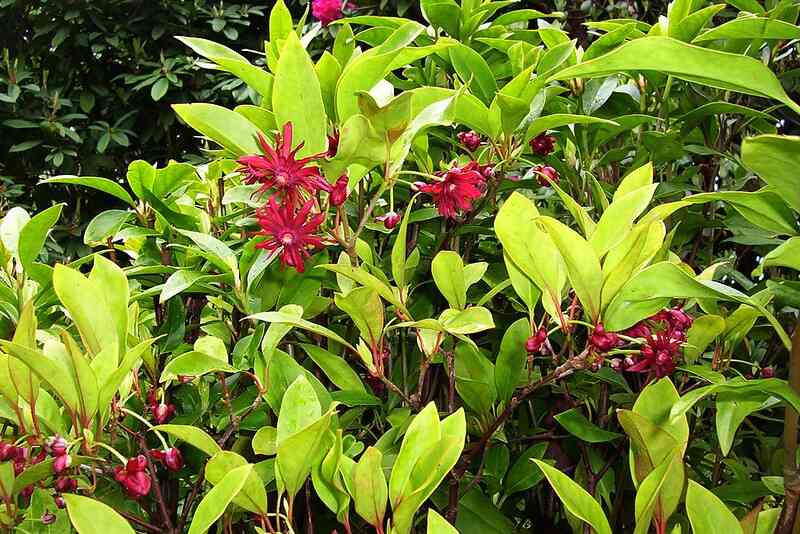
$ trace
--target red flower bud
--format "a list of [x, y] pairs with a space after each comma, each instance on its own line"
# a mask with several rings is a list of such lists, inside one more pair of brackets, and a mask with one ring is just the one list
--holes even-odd
[[760, 372], [760, 376], [765, 379], [769, 378], [773, 378], [775, 375], [774, 368], [770, 366], [765, 367], [761, 368]]
[[605, 331], [602, 323], [598, 323], [595, 327], [593, 332], [589, 337], [589, 344], [597, 351], [601, 353], [607, 352], [619, 344], [619, 338], [616, 334]]
[[401, 215], [393, 211], [390, 211], [383, 215], [378, 217], [376, 217], [376, 221], [383, 222], [385, 228], [390, 230], [397, 226], [401, 219]]
[[174, 447], [160, 451], [157, 450], [151, 451], [151, 455], [156, 459], [163, 462], [168, 469], [172, 471], [179, 471], [183, 465], [183, 460], [182, 455], [179, 449]]
[[459, 141], [465, 148], [471, 152], [476, 150], [480, 146], [481, 140], [480, 136], [477, 132], [473, 131], [466, 132], [461, 132], [456, 135]]
[[552, 136], [546, 135], [542, 133], [530, 141], [529, 144], [532, 151], [539, 156], [545, 156], [551, 153], [554, 149], [556, 139]]
[[25, 487], [24, 487], [22, 491], [21, 490], [20, 495], [23, 499], [27, 499], [30, 498], [34, 490], [34, 486], [33, 485], [29, 485]]
[[329, 159], [335, 157], [338, 151], [338, 147], [340, 139], [339, 131], [334, 131], [333, 134], [327, 136], [328, 144], [328, 149], [326, 155]]
[[174, 416], [176, 409], [174, 405], [170, 404], [161, 403], [151, 407], [153, 414], [155, 422], [160, 425], [165, 423], [169, 421]]
[[553, 167], [540, 165], [535, 167], [533, 169], [536, 174], [539, 184], [544, 187], [548, 186], [552, 183], [558, 184], [560, 180], [558, 173]]
[[178, 382], [182, 384], [188, 383], [192, 381], [195, 377], [188, 375], [178, 375], [177, 378]]
[[51, 525], [55, 523], [57, 519], [55, 515], [52, 513], [48, 511], [47, 511], [41, 516], [41, 520], [42, 524], [47, 525]]
[[18, 452], [18, 447], [8, 443], [0, 442], [0, 461], [7, 461], [16, 457]]
[[71, 465], [71, 456], [68, 454], [62, 454], [64, 455], [57, 456], [53, 464], [53, 472], [57, 474], [61, 473]]
[[65, 509], [66, 505], [65, 501], [61, 495], [55, 495], [54, 500], [56, 507], [60, 509]]
[[329, 197], [331, 205], [337, 207], [343, 204], [348, 197], [348, 179], [346, 175], [341, 175], [334, 185], [330, 193]]
[[77, 488], [77, 482], [75, 479], [67, 477], [60, 477], [55, 481], [54, 488], [57, 492], [62, 493], [74, 492]]

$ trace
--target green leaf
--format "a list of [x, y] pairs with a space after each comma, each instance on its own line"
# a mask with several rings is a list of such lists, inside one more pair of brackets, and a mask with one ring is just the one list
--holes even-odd
[[[251, 512], [258, 514], [267, 514], [267, 498], [265, 488], [265, 481], [261, 479], [255, 468], [247, 476], [247, 480], [241, 489], [233, 498], [233, 503]], [[238, 468], [249, 465], [246, 459], [237, 453], [223, 450], [211, 457], [205, 466], [205, 476], [208, 481], [215, 486], [221, 483], [228, 473]]]
[[343, 357], [333, 354], [319, 346], [301, 343], [299, 345], [308, 355], [323, 371], [328, 378], [339, 388], [346, 391], [352, 391], [367, 392], [365, 387], [358, 375], [346, 361]]
[[697, 533], [720, 534], [743, 534], [743, 530], [736, 517], [718, 497], [693, 480], [689, 480], [686, 495], [686, 508], [693, 531]]
[[473, 306], [461, 311], [450, 309], [446, 310], [440, 315], [439, 319], [444, 328], [448, 333], [464, 335], [476, 333], [494, 328], [494, 323], [491, 312], [486, 308], [477, 306]]
[[494, 229], [503, 246], [504, 253], [512, 260], [516, 267], [542, 291], [542, 302], [546, 312], [553, 317], [560, 317], [561, 293], [566, 281], [566, 272], [558, 250], [549, 235], [538, 227], [534, 221], [540, 215], [533, 202], [515, 191], [504, 203], [495, 219]]
[[312, 62], [296, 33], [290, 31], [282, 48], [275, 72], [272, 106], [278, 124], [282, 126], [289, 121], [293, 124], [293, 138], [295, 143], [301, 141], [305, 144], [298, 154], [301, 156], [323, 152], [326, 148], [327, 119], [319, 81]]
[[684, 346], [684, 357], [688, 363], [693, 363], [701, 356], [711, 342], [724, 332], [726, 324], [725, 319], [717, 315], [705, 315], [695, 319], [687, 334], [687, 340]]
[[222, 450], [215, 440], [204, 431], [197, 427], [188, 425], [168, 424], [154, 426], [153, 429], [169, 434], [187, 443], [200, 450], [209, 456], [213, 456]]
[[263, 321], [269, 323], [288, 324], [329, 338], [348, 347], [355, 352], [355, 348], [346, 341], [340, 336], [331, 330], [286, 312], [279, 311], [277, 312], [265, 312], [254, 314], [247, 318]]
[[253, 437], [251, 444], [255, 454], [268, 455], [275, 455], [277, 451], [277, 428], [270, 426], [265, 426], [260, 428]]
[[225, 372], [232, 373], [238, 370], [231, 366], [224, 361], [201, 352], [193, 351], [189, 351], [171, 359], [164, 368], [160, 378], [160, 382], [165, 382], [173, 379], [179, 376], [189, 376], [194, 377], [203, 375], [214, 372]]
[[416, 195], [409, 201], [398, 230], [391, 252], [391, 258], [392, 274], [396, 285], [400, 288], [405, 287], [405, 268], [407, 257], [406, 252], [409, 216], [410, 216]]
[[160, 77], [151, 87], [150, 95], [153, 101], [157, 101], [161, 99], [166, 93], [169, 88], [169, 80], [165, 77]]
[[[293, 497], [302, 487], [311, 470], [313, 461], [323, 452], [320, 446], [325, 436], [329, 432], [330, 422], [333, 411], [329, 411], [314, 422], [288, 437], [281, 439], [281, 416], [279, 416], [276, 464], [276, 476], [289, 495]], [[281, 405], [281, 415], [284, 410], [284, 405]]]
[[683, 463], [680, 454], [672, 454], [658, 466], [649, 473], [639, 486], [635, 500], [635, 511], [636, 525], [634, 534], [647, 534], [650, 529], [650, 522], [656, 512], [659, 524], [666, 524], [667, 519], [677, 505], [683, 491]]
[[652, 36], [633, 40], [598, 58], [561, 70], [550, 78], [554, 80], [564, 80], [579, 77], [593, 77], [604, 76], [618, 72], [637, 71], [656, 71], [689, 81], [721, 89], [772, 98], [788, 106], [796, 112], [800, 112], [800, 106], [790, 99], [771, 70], [759, 61], [750, 57], [697, 47], [668, 37]]
[[293, 23], [291, 14], [289, 10], [286, 6], [283, 0], [276, 0], [269, 14], [269, 42], [277, 42], [280, 40], [286, 39], [293, 30]]
[[278, 446], [287, 438], [313, 423], [321, 417], [321, 407], [313, 388], [304, 375], [300, 375], [286, 390], [281, 404], [282, 408], [280, 412], [277, 429], [277, 440]]
[[427, 518], [427, 527], [426, 534], [459, 534], [455, 527], [450, 524], [432, 508], [429, 508]]
[[641, 187], [621, 196], [615, 195], [614, 200], [604, 212], [589, 240], [598, 257], [602, 258], [609, 250], [624, 240], [630, 232], [637, 217], [642, 214], [649, 204], [658, 184]]
[[795, 270], [800, 271], [800, 237], [792, 237], [768, 253], [763, 260], [753, 272], [754, 277], [762, 275], [764, 267], [775, 266], [788, 267]]
[[569, 512], [588, 524], [599, 534], [611, 534], [611, 529], [599, 503], [585, 490], [577, 483], [557, 469], [540, 460], [533, 459], [534, 463], [541, 469], [565, 507]]
[[623, 435], [605, 430], [599, 427], [587, 419], [577, 408], [574, 408], [560, 413], [555, 416], [556, 421], [571, 434], [588, 443], [602, 443], [615, 440]]
[[127, 521], [112, 508], [96, 499], [67, 493], [62, 496], [66, 503], [70, 521], [79, 534], [134, 534], [134, 530], [130, 526]]
[[477, 348], [473, 344], [462, 342], [455, 347], [455, 367], [456, 389], [459, 396], [472, 411], [482, 415], [490, 414], [497, 396], [494, 380], [494, 367], [487, 357]]
[[191, 239], [211, 262], [224, 271], [233, 273], [237, 288], [240, 283], [238, 263], [236, 255], [225, 243], [208, 234], [204, 233], [178, 229], [178, 232]]
[[626, 195], [640, 189], [653, 183], [653, 179], [654, 171], [652, 161], [631, 171], [622, 179], [614, 193], [613, 201], [620, 199]]
[[347, 265], [328, 264], [326, 265], [319, 265], [318, 268], [329, 270], [347, 277], [355, 281], [364, 286], [374, 289], [384, 300], [398, 308], [406, 317], [410, 317], [410, 314], [396, 293], [390, 286], [365, 270], [361, 268], [357, 268]]
[[248, 464], [232, 470], [217, 484], [208, 492], [199, 504], [194, 514], [193, 519], [188, 531], [189, 534], [203, 534], [207, 532], [225, 511], [228, 506], [245, 485], [253, 469], [252, 465]]
[[491, 102], [497, 92], [497, 86], [494, 75], [484, 58], [473, 49], [463, 44], [459, 44], [449, 48], [450, 59], [455, 70], [465, 83], [471, 83], [472, 92], [478, 96], [487, 104]]
[[386, 480], [382, 467], [382, 454], [376, 447], [368, 447], [352, 470], [352, 494], [356, 512], [368, 523], [380, 529], [382, 525], [388, 499], [388, 492]]
[[376, 349], [380, 347], [383, 334], [384, 320], [384, 306], [377, 292], [368, 287], [360, 287], [352, 290], [345, 295], [337, 294], [334, 298], [335, 305], [349, 315], [358, 329], [362, 337], [369, 343], [371, 347]]
[[772, 18], [748, 16], [741, 16], [703, 32], [692, 41], [696, 43], [705, 42], [716, 40], [727, 39], [733, 40], [740, 39], [791, 40], [800, 38], [800, 28], [793, 24]]
[[571, 284], [578, 298], [583, 305], [589, 318], [595, 323], [599, 318], [601, 302], [600, 298], [602, 286], [602, 272], [598, 257], [591, 245], [576, 232], [557, 220], [550, 217], [543, 216], [536, 220], [543, 225], [556, 246], [567, 267], [567, 273]]
[[464, 278], [464, 266], [460, 255], [452, 251], [440, 251], [433, 259], [431, 263], [431, 273], [438, 289], [447, 300], [451, 308], [459, 310], [463, 310], [466, 305], [466, 286]]
[[563, 126], [575, 124], [594, 124], [598, 123], [613, 126], [618, 126], [618, 123], [611, 120], [585, 115], [562, 114], [554, 113], [537, 118], [528, 126], [523, 140], [527, 142], [543, 132]]
[[261, 153], [257, 138], [260, 131], [258, 127], [236, 112], [214, 104], [196, 103], [192, 104], [176, 104], [172, 106], [176, 113], [190, 126], [199, 132], [227, 149], [237, 156]]
[[33, 216], [22, 228], [19, 234], [18, 251], [18, 256], [22, 265], [26, 272], [30, 272], [44, 244], [50, 230], [59, 218], [64, 204], [62, 203], [53, 206]]
[[106, 178], [96, 177], [58, 176], [42, 180], [39, 184], [52, 183], [70, 185], [78, 185], [102, 191], [115, 197], [125, 202], [131, 206], [136, 207], [134, 200], [126, 190], [117, 183]]
[[531, 461], [534, 459], [542, 459], [549, 445], [548, 443], [536, 443], [524, 451], [511, 467], [508, 472], [504, 481], [504, 494], [509, 495], [535, 487], [540, 481], [544, 479], [544, 473]]
[[94, 217], [87, 226], [84, 233], [84, 244], [89, 245], [100, 243], [105, 244], [106, 239], [115, 236], [122, 226], [131, 217], [132, 212], [125, 210], [106, 210]]
[[800, 213], [800, 178], [795, 171], [800, 165], [800, 137], [792, 136], [768, 135], [762, 135], [757, 137], [747, 138], [742, 142], [742, 160], [745, 165], [776, 190], [780, 197], [796, 211]]
[[520, 380], [527, 362], [527, 352], [525, 348], [527, 339], [531, 334], [531, 327], [527, 318], [520, 318], [507, 329], [503, 336], [495, 365], [494, 376], [498, 400], [506, 402], [510, 399]]

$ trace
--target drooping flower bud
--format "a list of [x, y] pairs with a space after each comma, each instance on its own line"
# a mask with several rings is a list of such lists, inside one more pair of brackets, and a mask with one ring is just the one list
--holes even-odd
[[73, 492], [78, 488], [77, 482], [75, 479], [68, 477], [61, 477], [56, 480], [54, 487], [55, 490], [60, 493], [66, 493]]
[[401, 219], [401, 215], [393, 211], [390, 211], [383, 215], [376, 217], [376, 221], [382, 222], [385, 228], [390, 230], [397, 226]]
[[480, 136], [477, 132], [473, 131], [466, 132], [461, 132], [456, 135], [459, 141], [468, 151], [473, 152], [480, 146], [481, 140]]
[[148, 494], [151, 488], [151, 481], [150, 477], [146, 472], [147, 461], [144, 456], [140, 455], [139, 456], [129, 459], [126, 466], [118, 466], [114, 468], [114, 477], [123, 487], [132, 498], [137, 499]]
[[183, 465], [183, 458], [179, 449], [175, 447], [174, 447], [160, 451], [155, 450], [151, 452], [151, 455], [158, 460], [162, 461], [169, 470], [174, 471], [179, 471]]
[[71, 465], [71, 456], [67, 453], [57, 456], [53, 464], [53, 472], [57, 474], [61, 473]]
[[556, 139], [552, 136], [542, 133], [532, 139], [529, 143], [531, 150], [536, 154], [540, 156], [546, 156], [551, 153], [554, 149]]
[[41, 517], [40, 521], [41, 519], [42, 524], [47, 525], [51, 525], [55, 523], [57, 519], [57, 517], [52, 513], [48, 511], [46, 511]]
[[61, 495], [58, 495], [54, 496], [54, 502], [57, 508], [61, 509], [65, 509], [66, 505], [65, 501]]
[[760, 369], [760, 373], [761, 378], [773, 378], [775, 375], [774, 368], [770, 366], [768, 366]]
[[174, 416], [176, 409], [174, 405], [170, 404], [161, 403], [152, 407], [152, 411], [155, 422], [160, 425], [165, 423], [169, 421]]
[[348, 198], [348, 179], [346, 175], [342, 175], [333, 186], [329, 196], [330, 204], [335, 207], [341, 206]]
[[548, 186], [552, 183], [558, 184], [560, 180], [558, 173], [553, 167], [543, 165], [539, 165], [533, 169], [536, 174], [537, 179], [540, 185], [544, 187]]
[[0, 461], [7, 461], [16, 457], [18, 451], [18, 447], [6, 442], [0, 442]]

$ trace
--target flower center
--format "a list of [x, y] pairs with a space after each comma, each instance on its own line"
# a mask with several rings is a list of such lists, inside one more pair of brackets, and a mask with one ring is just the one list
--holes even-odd
[[449, 184], [447, 187], [448, 191], [453, 192], [455, 192], [457, 188], [457, 185], [455, 184]]
[[289, 178], [287, 174], [283, 173], [280, 173], [275, 176], [275, 184], [278, 188], [282, 188], [286, 186], [289, 182]]
[[294, 237], [292, 233], [288, 232], [286, 232], [281, 236], [280, 240], [282, 244], [286, 245], [290, 245], [294, 242]]

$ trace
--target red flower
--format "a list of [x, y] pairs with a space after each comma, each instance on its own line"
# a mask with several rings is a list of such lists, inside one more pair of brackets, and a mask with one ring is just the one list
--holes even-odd
[[242, 166], [238, 170], [245, 175], [244, 182], [248, 184], [258, 183], [262, 184], [258, 192], [263, 193], [270, 189], [275, 189], [281, 199], [295, 205], [302, 201], [303, 195], [310, 195], [319, 190], [329, 191], [330, 186], [320, 175], [317, 167], [306, 167], [309, 163], [325, 155], [325, 152], [296, 160], [296, 153], [305, 145], [302, 141], [296, 148], [292, 149], [292, 124], [288, 121], [283, 127], [282, 134], [275, 134], [275, 147], [270, 146], [265, 138], [259, 134], [259, 142], [264, 155], [250, 155], [241, 157], [237, 160]]
[[589, 345], [601, 353], [607, 352], [615, 347], [619, 344], [619, 337], [613, 333], [605, 331], [602, 323], [598, 323], [595, 327], [592, 334], [589, 337]]
[[760, 373], [759, 373], [761, 377], [766, 379], [769, 378], [773, 378], [775, 375], [774, 367], [768, 366], [760, 369]]
[[532, 151], [539, 156], [545, 156], [551, 153], [554, 149], [556, 139], [552, 136], [546, 135], [542, 133], [530, 141], [529, 144]]
[[382, 222], [385, 228], [389, 230], [393, 229], [399, 223], [401, 219], [401, 215], [393, 211], [386, 212], [386, 214], [376, 217], [376, 221]]
[[558, 184], [560, 180], [558, 173], [554, 168], [549, 166], [540, 165], [533, 168], [533, 170], [536, 174], [537, 179], [540, 185], [544, 187], [548, 186], [552, 183]]
[[541, 327], [536, 334], [529, 337], [526, 342], [526, 351], [529, 353], [535, 353], [539, 351], [544, 343], [547, 339], [547, 331], [545, 327]]
[[343, 0], [313, 0], [312, 5], [312, 13], [315, 18], [321, 22], [323, 26], [326, 26], [335, 20], [337, 20], [343, 16], [342, 9]]
[[627, 371], [636, 372], [654, 372], [656, 377], [660, 378], [672, 374], [676, 366], [676, 361], [683, 339], [674, 335], [675, 331], [667, 330], [668, 331], [659, 332], [649, 337], [646, 344], [641, 350], [640, 359], [627, 368]]
[[308, 249], [322, 248], [324, 244], [320, 237], [314, 234], [326, 216], [321, 213], [309, 216], [311, 210], [314, 204], [314, 200], [309, 200], [299, 211], [295, 211], [291, 206], [279, 203], [271, 196], [267, 205], [259, 209], [256, 213], [261, 230], [256, 235], [266, 236], [268, 239], [257, 244], [256, 247], [272, 251], [281, 249], [281, 260], [284, 265], [293, 267], [299, 272], [304, 272], [304, 260], [310, 256]]
[[170, 448], [162, 451], [155, 450], [151, 452], [152, 457], [160, 461], [163, 461], [167, 468], [172, 471], [179, 471], [183, 465], [183, 459], [180, 450], [175, 447]]
[[56, 457], [62, 456], [66, 454], [68, 449], [68, 444], [64, 438], [60, 436], [56, 435], [47, 442], [47, 447], [52, 455]]
[[472, 209], [472, 203], [482, 195], [485, 184], [485, 180], [477, 162], [473, 161], [462, 167], [454, 167], [447, 171], [436, 173], [441, 179], [429, 184], [418, 182], [416, 185], [418, 190], [431, 195], [440, 215], [450, 218], [455, 218], [457, 211], [468, 211]]
[[342, 175], [337, 181], [332, 188], [329, 196], [331, 205], [337, 207], [343, 204], [348, 197], [348, 179], [346, 175]]
[[172, 404], [159, 403], [161, 404], [151, 406], [154, 419], [157, 424], [163, 424], [169, 421], [174, 415], [176, 411], [176, 407]]
[[135, 499], [137, 499], [148, 494], [151, 487], [151, 481], [150, 477], [146, 472], [147, 461], [144, 456], [140, 455], [136, 457], [129, 459], [125, 467], [120, 466], [114, 467], [114, 474], [115, 480], [121, 484], [129, 495]]
[[474, 131], [470, 131], [466, 132], [461, 132], [456, 135], [459, 141], [465, 148], [471, 152], [475, 151], [480, 145], [481, 141], [480, 135]]

